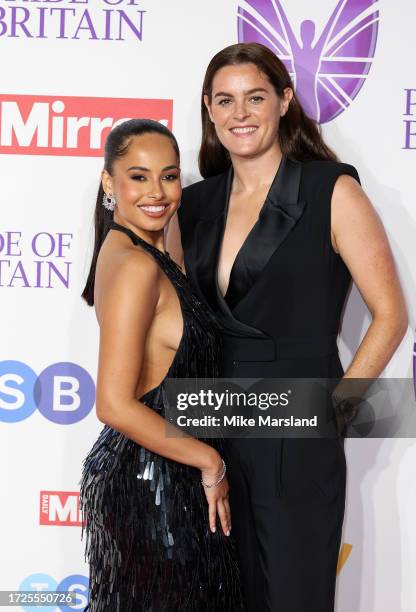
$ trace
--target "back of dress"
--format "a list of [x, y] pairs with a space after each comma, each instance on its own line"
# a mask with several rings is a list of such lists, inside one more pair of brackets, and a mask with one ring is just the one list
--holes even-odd
[[[167, 612], [232, 611], [241, 609], [239, 578], [232, 542], [219, 531], [212, 535], [208, 523], [207, 503], [200, 481], [200, 470], [165, 458], [138, 445], [117, 431], [105, 426], [84, 462], [80, 494], [81, 507], [85, 524], [82, 532], [86, 534], [86, 553], [90, 566], [90, 612]], [[183, 318], [183, 335], [170, 369], [159, 385], [142, 396], [139, 400], [165, 417], [166, 403], [165, 383], [167, 378], [212, 377], [217, 374], [220, 342], [217, 326], [212, 316], [191, 290], [185, 277], [167, 253], [163, 253], [140, 238], [127, 228], [113, 222], [111, 228], [126, 233], [133, 243], [151, 254], [175, 288], [179, 299]], [[141, 282], [139, 277], [131, 282]]]

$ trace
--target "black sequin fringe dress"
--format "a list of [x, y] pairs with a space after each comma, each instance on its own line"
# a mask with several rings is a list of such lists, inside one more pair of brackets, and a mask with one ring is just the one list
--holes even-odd
[[[85, 554], [90, 570], [88, 612], [235, 612], [243, 609], [238, 570], [232, 539], [224, 536], [218, 522], [215, 535], [208, 528], [208, 508], [203, 488], [200, 483], [200, 471], [165, 458], [147, 450], [108, 426], [104, 427], [84, 462], [80, 490], [80, 500], [83, 522], [82, 537], [86, 536]], [[192, 292], [186, 278], [169, 256], [144, 241], [128, 229], [113, 222], [111, 228], [125, 232], [134, 242], [152, 255], [175, 287], [181, 306], [184, 325], [182, 338], [175, 357], [166, 377], [214, 377], [217, 373], [219, 341], [216, 325], [210, 314]], [[165, 391], [163, 382], [158, 386], [139, 399], [161, 415], [165, 414]], [[213, 445], [219, 445], [220, 441], [210, 440]]]

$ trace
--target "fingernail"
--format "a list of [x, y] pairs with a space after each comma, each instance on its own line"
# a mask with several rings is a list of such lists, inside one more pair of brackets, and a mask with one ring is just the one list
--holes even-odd
[[211, 529], [214, 534], [216, 532], [216, 528], [214, 527], [211, 528]]
[[227, 537], [228, 536], [230, 535], [230, 531], [229, 529], [226, 533]]

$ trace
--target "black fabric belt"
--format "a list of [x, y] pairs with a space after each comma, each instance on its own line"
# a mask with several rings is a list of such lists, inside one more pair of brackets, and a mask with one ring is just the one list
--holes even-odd
[[227, 361], [274, 361], [282, 359], [291, 359], [314, 358], [324, 357], [338, 352], [337, 341], [337, 334], [325, 336], [318, 336], [294, 338], [279, 338], [275, 339], [269, 338], [247, 338], [227, 336], [223, 336], [223, 343], [224, 359]]

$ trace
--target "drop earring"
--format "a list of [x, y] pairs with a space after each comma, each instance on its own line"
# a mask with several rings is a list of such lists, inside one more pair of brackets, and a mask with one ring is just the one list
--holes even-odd
[[104, 193], [102, 203], [105, 208], [110, 211], [114, 211], [114, 210], [116, 206], [116, 200], [114, 195], [112, 194], [108, 194]]

